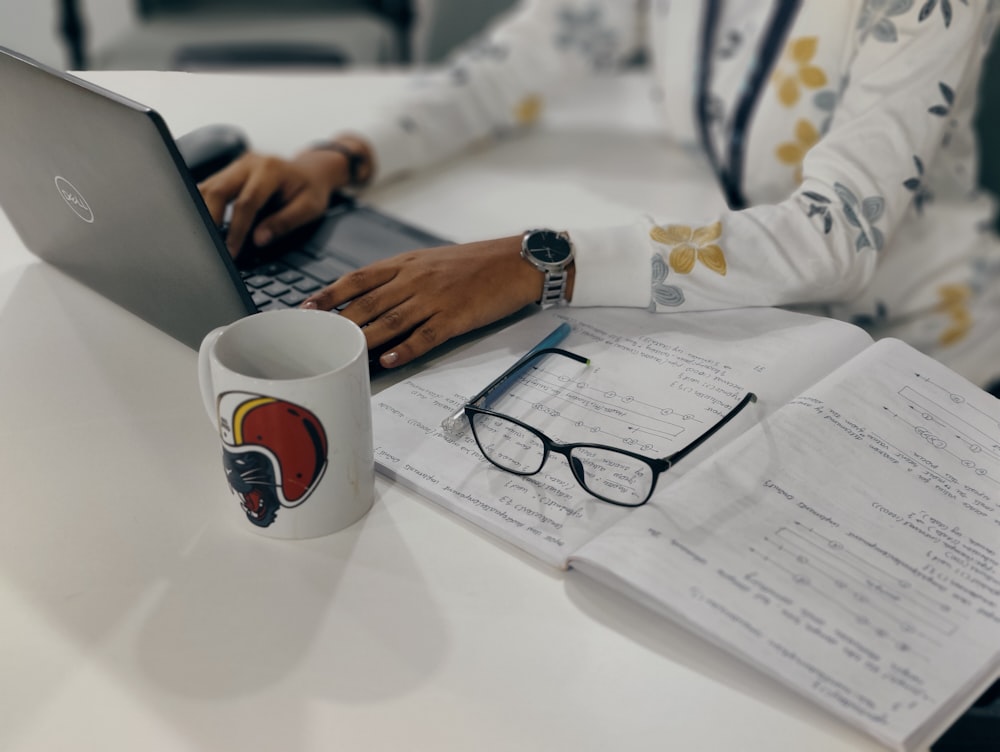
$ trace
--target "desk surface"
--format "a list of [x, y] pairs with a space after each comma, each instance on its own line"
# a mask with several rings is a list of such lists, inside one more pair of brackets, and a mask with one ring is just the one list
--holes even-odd
[[[200, 405], [193, 352], [28, 256], [4, 220], [0, 224], [0, 448], [5, 518], [0, 526], [0, 748], [7, 750], [500, 750], [875, 750], [875, 744], [698, 639], [583, 577], [548, 570], [380, 477], [373, 512], [346, 531], [313, 541], [281, 542], [256, 537], [235, 525], [213, 431]], [[645, 147], [654, 142], [638, 82], [619, 89], [619, 106], [633, 114], [627, 129], [612, 134], [598, 109], [581, 100], [563, 102], [548, 130], [372, 193], [371, 201], [456, 240], [507, 233], [535, 223], [625, 222], [663, 197], [654, 187], [662, 164]], [[90, 78], [159, 109], [176, 135], [208, 122], [240, 122], [258, 147], [284, 153], [351, 122], [340, 102], [373, 108], [399, 90], [398, 76], [262, 78], [152, 73], [104, 73]], [[709, 184], [685, 192], [692, 203], [718, 200]], [[618, 159], [601, 156], [616, 141]], [[536, 214], [546, 196], [546, 218]]]

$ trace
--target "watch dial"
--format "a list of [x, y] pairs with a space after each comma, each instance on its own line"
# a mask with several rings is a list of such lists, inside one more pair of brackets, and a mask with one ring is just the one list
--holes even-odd
[[557, 264], [568, 258], [571, 252], [570, 244], [565, 238], [554, 232], [543, 231], [531, 234], [526, 241], [527, 249], [533, 257], [545, 263]]

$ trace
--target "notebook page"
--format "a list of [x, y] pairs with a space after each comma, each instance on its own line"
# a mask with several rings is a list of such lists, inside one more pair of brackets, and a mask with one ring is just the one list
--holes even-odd
[[689, 468], [811, 382], [872, 342], [860, 329], [835, 321], [772, 309], [664, 315], [629, 309], [556, 309], [530, 317], [373, 396], [375, 455], [378, 470], [553, 566], [564, 566], [566, 557], [587, 540], [630, 512], [596, 500], [580, 488], [563, 457], [552, 455], [538, 476], [521, 477], [499, 470], [484, 460], [469, 430], [452, 440], [440, 430], [441, 421], [528, 351], [563, 320], [572, 323], [573, 331], [561, 346], [592, 359], [587, 367], [551, 355], [493, 408], [512, 414], [560, 441], [610, 444], [662, 457], [690, 442], [751, 390], [761, 398], [731, 424], [660, 479], [657, 494]]
[[844, 369], [794, 400], [680, 480], [670, 490], [580, 550], [570, 566], [626, 590], [896, 748], [911, 748], [943, 720], [974, 699], [969, 692], [997, 668], [1000, 646], [1000, 402], [901, 342], [886, 339], [869, 348]]

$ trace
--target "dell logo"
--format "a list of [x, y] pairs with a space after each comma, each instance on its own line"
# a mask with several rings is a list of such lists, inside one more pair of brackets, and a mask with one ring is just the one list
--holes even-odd
[[60, 195], [64, 201], [80, 218], [89, 223], [94, 222], [94, 214], [87, 202], [76, 188], [67, 180], [60, 176], [55, 176], [55, 183]]

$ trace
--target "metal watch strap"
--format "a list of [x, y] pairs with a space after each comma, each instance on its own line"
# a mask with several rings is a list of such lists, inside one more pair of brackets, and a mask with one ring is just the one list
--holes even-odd
[[573, 262], [574, 251], [572, 243], [567, 233], [548, 229], [539, 228], [526, 231], [522, 236], [521, 249], [521, 256], [543, 274], [542, 290], [538, 303], [543, 309], [566, 303], [566, 291], [568, 280], [568, 268]]
[[565, 303], [565, 294], [568, 277], [568, 272], [564, 269], [557, 272], [545, 271], [544, 274], [542, 293], [539, 303], [543, 310], [561, 304]]

